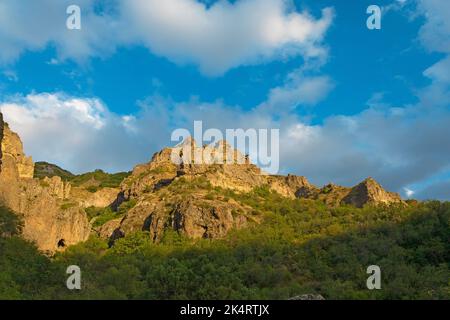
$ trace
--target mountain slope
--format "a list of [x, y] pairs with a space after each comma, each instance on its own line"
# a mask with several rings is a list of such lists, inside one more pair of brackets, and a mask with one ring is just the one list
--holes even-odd
[[[400, 196], [386, 191], [371, 178], [352, 188], [329, 185], [320, 189], [310, 184], [305, 177], [291, 175], [285, 176], [264, 175], [259, 168], [248, 161], [237, 161], [245, 158], [237, 150], [233, 150], [226, 142], [221, 141], [215, 146], [197, 146], [193, 139], [189, 139], [178, 146], [164, 149], [154, 155], [149, 163], [136, 166], [130, 176], [125, 179], [121, 185], [121, 192], [117, 200], [116, 205], [133, 200], [133, 206], [126, 214], [116, 217], [98, 229], [99, 235], [110, 237], [113, 241], [137, 231], [148, 231], [152, 240], [158, 243], [167, 231], [173, 230], [190, 238], [221, 238], [233, 229], [238, 229], [261, 221], [264, 217], [254, 207], [246, 205], [227, 195], [236, 193], [245, 194], [257, 189], [263, 189], [289, 199], [302, 198], [322, 201], [330, 206], [349, 205], [361, 207], [367, 204], [403, 204]], [[190, 158], [172, 159], [176, 154], [197, 154], [202, 160], [212, 155], [215, 160], [222, 156], [229, 160], [209, 163], [193, 164]]]
[[[404, 204], [399, 195], [385, 191], [374, 179], [367, 179], [351, 189], [331, 184], [321, 188], [312, 185], [305, 177], [292, 175], [284, 176], [267, 175], [223, 140], [212, 146], [198, 146], [194, 140], [189, 138], [179, 145], [172, 148], [166, 148], [154, 154], [149, 163], [136, 166], [131, 173], [108, 174], [100, 170], [76, 176], [52, 164], [41, 162], [35, 166], [31, 158], [25, 156], [19, 136], [11, 131], [6, 123], [1, 122], [0, 201], [24, 217], [23, 237], [36, 242], [40, 249], [52, 253], [87, 239], [92, 231], [109, 240], [112, 245], [115, 240], [137, 231], [147, 231], [153, 242], [160, 242], [167, 232], [173, 231], [192, 239], [207, 238], [211, 239], [224, 238], [230, 231], [261, 223], [266, 217], [253, 205], [243, 202], [239, 195], [252, 193], [256, 190], [262, 191], [261, 201], [267, 201], [267, 196], [273, 192], [286, 199], [302, 198], [321, 202], [330, 207], [349, 205], [354, 206]], [[198, 164], [192, 163], [195, 156], [203, 161]]]

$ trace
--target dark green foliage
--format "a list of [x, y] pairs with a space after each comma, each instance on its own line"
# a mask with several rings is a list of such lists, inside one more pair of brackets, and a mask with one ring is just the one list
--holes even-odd
[[66, 181], [71, 180], [74, 176], [72, 173], [59, 167], [59, 166], [45, 162], [37, 162], [35, 163], [34, 172], [34, 178], [38, 178], [41, 179], [45, 177], [49, 177], [50, 178], [56, 176], [58, 176], [62, 178], [62, 180]]
[[[93, 237], [85, 243], [70, 247], [63, 254], [59, 254], [51, 261], [38, 254], [35, 248], [19, 238], [2, 239], [0, 243], [0, 298], [63, 299], [283, 299], [305, 293], [318, 293], [329, 299], [450, 299], [449, 273], [450, 251], [450, 203], [431, 202], [405, 207], [367, 207], [360, 209], [350, 207], [328, 208], [319, 202], [281, 198], [263, 188], [246, 195], [238, 195], [228, 191], [226, 196], [252, 206], [257, 214], [266, 217], [261, 224], [232, 232], [223, 240], [188, 240], [174, 231], [167, 231], [159, 244], [153, 243], [148, 232], [137, 232], [115, 242], [114, 246], [108, 249], [106, 241]], [[65, 288], [65, 268], [72, 264], [80, 265], [82, 272], [82, 291], [72, 292]], [[373, 264], [380, 265], [382, 273], [382, 289], [370, 291], [366, 287], [366, 268]]]
[[[110, 187], [112, 188], [119, 187], [122, 181], [132, 173], [128, 172], [122, 172], [113, 174], [107, 173], [101, 170], [94, 170], [96, 171], [75, 176], [69, 181], [75, 186], [80, 186], [85, 183], [92, 182], [96, 183], [95, 187], [101, 188]], [[98, 189], [92, 189], [92, 185], [89, 191], [94, 192]]]
[[22, 227], [22, 223], [18, 217], [11, 211], [5, 207], [0, 205], [0, 237], [3, 238], [14, 236], [20, 233]]
[[85, 210], [88, 216], [89, 220], [96, 218], [93, 224], [94, 227], [98, 227], [104, 224], [109, 221], [122, 217], [131, 209], [136, 205], [136, 200], [130, 198], [130, 200], [122, 203], [119, 207], [117, 211], [113, 211], [111, 207], [102, 208], [90, 207]]
[[68, 201], [70, 202], [65, 202], [60, 206], [61, 210], [67, 210], [69, 209], [77, 206], [77, 203], [73, 202], [72, 202]]
[[51, 297], [53, 288], [57, 288], [57, 283], [55, 283], [54, 270], [60, 267], [56, 264], [53, 266], [48, 258], [38, 253], [37, 249], [31, 244], [18, 236], [21, 230], [22, 223], [16, 215], [4, 207], [0, 207], [0, 299], [38, 299], [42, 297]]
[[75, 186], [81, 186], [86, 183], [93, 183], [87, 187], [87, 190], [91, 192], [95, 192], [102, 188], [108, 187], [113, 188], [119, 187], [122, 181], [126, 178], [131, 175], [131, 172], [121, 172], [112, 174], [99, 170], [78, 175], [76, 175], [53, 164], [45, 162], [37, 162], [35, 165], [34, 177], [41, 179], [48, 177], [60, 176], [64, 181], [70, 181]]

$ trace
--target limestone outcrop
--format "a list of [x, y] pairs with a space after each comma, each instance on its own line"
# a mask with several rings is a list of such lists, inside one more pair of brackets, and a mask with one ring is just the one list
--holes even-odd
[[70, 184], [62, 181], [60, 177], [46, 178], [41, 180], [33, 179], [34, 167], [32, 159], [24, 155], [22, 143], [18, 135], [10, 130], [0, 114], [0, 141], [1, 145], [0, 162], [0, 201], [21, 216], [24, 222], [23, 235], [26, 239], [35, 242], [40, 250], [52, 253], [67, 246], [87, 239], [90, 232], [90, 226], [85, 213], [81, 208], [71, 203], [68, 198], [70, 194]]
[[81, 207], [86, 208], [93, 207], [102, 208], [107, 207], [113, 204], [117, 197], [121, 189], [116, 188], [112, 188], [108, 187], [102, 188], [94, 192], [89, 191], [84, 188], [76, 187], [71, 187], [70, 194], [70, 199], [75, 202]]
[[[165, 230], [172, 230], [176, 231], [180, 234], [192, 239], [205, 238], [220, 238], [226, 235], [230, 230], [243, 227], [247, 225], [249, 221], [257, 221], [257, 218], [252, 218], [249, 214], [249, 208], [246, 208], [236, 202], [230, 201], [224, 201], [220, 199], [208, 199], [201, 193], [194, 196], [190, 195], [185, 198], [178, 198], [176, 197], [159, 201], [153, 198], [138, 204], [126, 214], [118, 226], [110, 236], [121, 234], [122, 236], [137, 231], [148, 231], [152, 240], [158, 242], [163, 237]], [[104, 234], [105, 228], [102, 228], [100, 232]]]
[[231, 230], [241, 228], [253, 223], [258, 223], [264, 218], [253, 209], [227, 196], [227, 192], [246, 193], [258, 188], [265, 188], [291, 199], [302, 198], [322, 201], [329, 206], [350, 205], [361, 207], [367, 204], [377, 205], [382, 204], [403, 203], [399, 195], [386, 191], [374, 180], [370, 178], [352, 188], [330, 184], [320, 188], [313, 185], [304, 177], [295, 175], [281, 176], [264, 174], [259, 167], [251, 163], [248, 157], [235, 150], [223, 140], [214, 145], [200, 146], [191, 138], [172, 148], [166, 148], [154, 154], [150, 162], [136, 166], [131, 174], [122, 181], [120, 188], [102, 187], [98, 181], [88, 181], [73, 188], [68, 181], [75, 177], [68, 171], [47, 163], [39, 163], [41, 175], [33, 180], [34, 165], [31, 158], [24, 156], [21, 139], [3, 122], [0, 113], [0, 201], [22, 216], [24, 223], [23, 233], [24, 237], [35, 242], [41, 250], [52, 252], [87, 239], [92, 229], [85, 211], [90, 212], [97, 234], [112, 241], [137, 231], [147, 231], [153, 241], [158, 242], [163, 238], [166, 231], [172, 230], [189, 238], [221, 238]]
[[386, 191], [382, 187], [379, 183], [372, 178], [368, 178], [356, 186], [352, 188], [350, 192], [343, 198], [342, 202], [344, 203], [353, 205], [357, 207], [362, 207], [366, 204], [382, 204], [401, 203], [403, 202], [399, 194]]
[[329, 184], [321, 188], [319, 188], [312, 186], [307, 186], [300, 188], [296, 193], [296, 197], [301, 198], [320, 200], [329, 206], [350, 205], [360, 208], [366, 205], [376, 205], [405, 204], [398, 193], [389, 192], [382, 188], [382, 186], [372, 178], [368, 178], [352, 188], [340, 186], [333, 184]]
[[292, 175], [278, 176], [263, 174], [260, 169], [241, 154], [222, 141], [213, 146], [198, 146], [194, 140], [189, 138], [174, 148], [166, 148], [154, 154], [149, 163], [136, 166], [131, 175], [123, 181], [119, 195], [116, 201], [117, 206], [128, 201], [134, 201], [135, 205], [122, 217], [100, 229], [99, 233], [104, 236], [108, 233], [111, 238], [116, 239], [137, 231], [148, 231], [153, 241], [159, 241], [166, 230], [174, 230], [190, 238], [220, 238], [227, 234], [230, 230], [243, 227], [253, 222], [259, 222], [261, 218], [252, 214], [253, 210], [225, 197], [212, 196], [210, 189], [229, 190], [240, 193], [249, 192], [259, 187], [265, 187], [285, 197], [320, 200], [331, 206], [348, 204], [360, 207], [366, 204], [385, 204], [401, 202], [401, 198], [397, 195], [385, 191], [373, 180], [369, 179], [354, 188], [349, 188], [330, 184], [320, 188], [313, 185], [304, 177]]
[[[29, 179], [33, 179], [34, 169], [34, 165], [31, 157], [26, 157], [23, 151], [23, 146], [21, 141], [18, 135], [10, 130], [8, 124], [4, 123], [2, 125], [2, 142], [1, 146], [2, 152], [2, 159], [5, 159], [5, 161], [15, 164], [15, 168], [19, 177], [20, 178]], [[10, 158], [7, 161], [6, 158]]]

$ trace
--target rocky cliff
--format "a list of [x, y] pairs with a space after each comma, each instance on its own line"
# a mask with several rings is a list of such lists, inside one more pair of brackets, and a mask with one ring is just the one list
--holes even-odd
[[399, 194], [390, 192], [383, 189], [381, 185], [372, 178], [368, 178], [354, 187], [349, 188], [333, 184], [329, 184], [321, 188], [319, 188], [310, 185], [299, 188], [296, 192], [296, 197], [316, 200], [320, 200], [330, 206], [347, 205], [351, 205], [360, 208], [367, 204], [378, 205], [386, 204], [387, 205], [395, 203], [404, 204], [404, 203]]
[[83, 209], [76, 205], [71, 204], [68, 199], [70, 194], [70, 185], [62, 181], [60, 177], [46, 178], [41, 180], [33, 179], [34, 165], [31, 158], [24, 155], [22, 143], [18, 135], [10, 130], [0, 113], [0, 141], [1, 145], [0, 162], [0, 201], [17, 213], [22, 217], [24, 223], [23, 236], [32, 241], [43, 251], [52, 252], [87, 239], [90, 232], [90, 226]]
[[[285, 197], [294, 198], [304, 198], [320, 200], [331, 206], [348, 204], [360, 207], [366, 204], [379, 204], [402, 203], [401, 198], [397, 195], [386, 191], [371, 178], [353, 188], [348, 188], [330, 184], [322, 188], [314, 187], [305, 177], [290, 175], [284, 176], [263, 175], [260, 169], [249, 162], [247, 158], [224, 142], [220, 142], [215, 146], [199, 146], [190, 138], [183, 143], [173, 148], [166, 148], [154, 155], [149, 163], [136, 166], [131, 176], [123, 181], [120, 194], [116, 202], [116, 210], [122, 202], [133, 201], [133, 207], [123, 216], [107, 223], [98, 229], [99, 234], [116, 239], [134, 231], [147, 230], [154, 241], [160, 240], [166, 230], [174, 230], [190, 238], [218, 238], [224, 236], [230, 229], [243, 227], [254, 222], [258, 223], [261, 217], [253, 215], [254, 210], [224, 196], [218, 196], [210, 190], [230, 190], [240, 193], [249, 192], [259, 187], [264, 187]], [[203, 163], [193, 163], [195, 158], [202, 159]]]
[[[361, 207], [367, 204], [377, 205], [382, 204], [403, 203], [399, 195], [386, 191], [374, 180], [370, 178], [352, 188], [330, 184], [320, 188], [313, 185], [304, 177], [292, 175], [284, 176], [266, 175], [246, 157], [222, 140], [214, 146], [198, 146], [192, 138], [172, 148], [166, 148], [154, 154], [150, 162], [136, 166], [131, 174], [126, 176], [119, 188], [104, 186], [94, 179], [95, 175], [108, 176], [103, 171], [96, 171], [92, 178], [74, 186], [69, 183], [74, 175], [56, 166], [46, 163], [39, 163], [39, 178], [33, 178], [34, 166], [32, 159], [24, 155], [22, 143], [17, 134], [13, 133], [2, 119], [0, 113], [0, 200], [23, 217], [24, 223], [23, 235], [36, 243], [41, 250], [52, 252], [87, 239], [91, 231], [91, 223], [98, 235], [110, 239], [111, 243], [127, 234], [137, 231], [148, 231], [153, 241], [159, 242], [169, 229], [191, 238], [219, 238], [225, 236], [231, 229], [241, 228], [253, 223], [259, 223], [264, 217], [256, 213], [255, 209], [227, 196], [228, 192], [243, 194], [262, 188], [292, 199], [301, 198], [322, 201], [330, 206], [349, 205]], [[91, 219], [89, 223], [86, 211]]]

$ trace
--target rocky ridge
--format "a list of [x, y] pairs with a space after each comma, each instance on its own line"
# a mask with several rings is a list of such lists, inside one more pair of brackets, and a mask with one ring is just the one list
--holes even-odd
[[[141, 230], [148, 231], [154, 241], [160, 240], [166, 230], [174, 230], [191, 238], [218, 238], [224, 236], [230, 229], [244, 227], [249, 223], [257, 222], [262, 218], [252, 214], [253, 210], [225, 197], [211, 197], [209, 190], [216, 188], [238, 192], [249, 192], [258, 187], [265, 187], [285, 197], [321, 200], [331, 206], [346, 204], [361, 207], [367, 204], [381, 204], [402, 203], [400, 196], [386, 191], [374, 180], [369, 178], [351, 189], [330, 184], [320, 189], [309, 183], [305, 177], [292, 175], [284, 176], [267, 175], [236, 150], [232, 149], [226, 142], [222, 141], [214, 146], [198, 146], [194, 140], [188, 138], [185, 142], [173, 148], [166, 148], [154, 154], [149, 163], [136, 166], [131, 175], [123, 181], [117, 203], [132, 200], [137, 204], [121, 218], [109, 222], [98, 230], [102, 236], [111, 236], [113, 240], [132, 232]], [[202, 159], [208, 158], [208, 163], [192, 163], [193, 157], [183, 157], [187, 153]]]
[[[23, 237], [35, 242], [40, 249], [51, 253], [87, 239], [90, 233], [94, 232], [113, 241], [135, 231], [148, 231], [153, 241], [159, 242], [167, 231], [172, 230], [190, 238], [219, 238], [225, 236], [232, 229], [244, 227], [252, 223], [259, 223], [263, 218], [250, 207], [226, 196], [226, 190], [244, 194], [258, 188], [266, 188], [288, 198], [303, 198], [324, 201], [328, 206], [349, 205], [361, 207], [367, 204], [377, 205], [382, 204], [403, 203], [399, 195], [386, 191], [374, 180], [369, 178], [352, 188], [330, 184], [320, 188], [313, 185], [304, 177], [295, 175], [279, 176], [265, 174], [245, 156], [224, 141], [211, 146], [198, 146], [193, 139], [186, 139], [183, 143], [172, 148], [166, 148], [154, 154], [150, 162], [136, 166], [131, 174], [123, 180], [119, 188], [101, 187], [94, 181], [86, 181], [85, 185], [75, 186], [57, 176], [54, 172], [69, 172], [47, 163], [41, 163], [43, 175], [34, 179], [34, 165], [32, 159], [24, 155], [22, 143], [18, 135], [12, 132], [0, 116], [0, 201], [22, 216], [24, 222]], [[88, 218], [88, 210], [106, 209], [105, 214]], [[201, 164], [192, 160], [201, 158]]]

